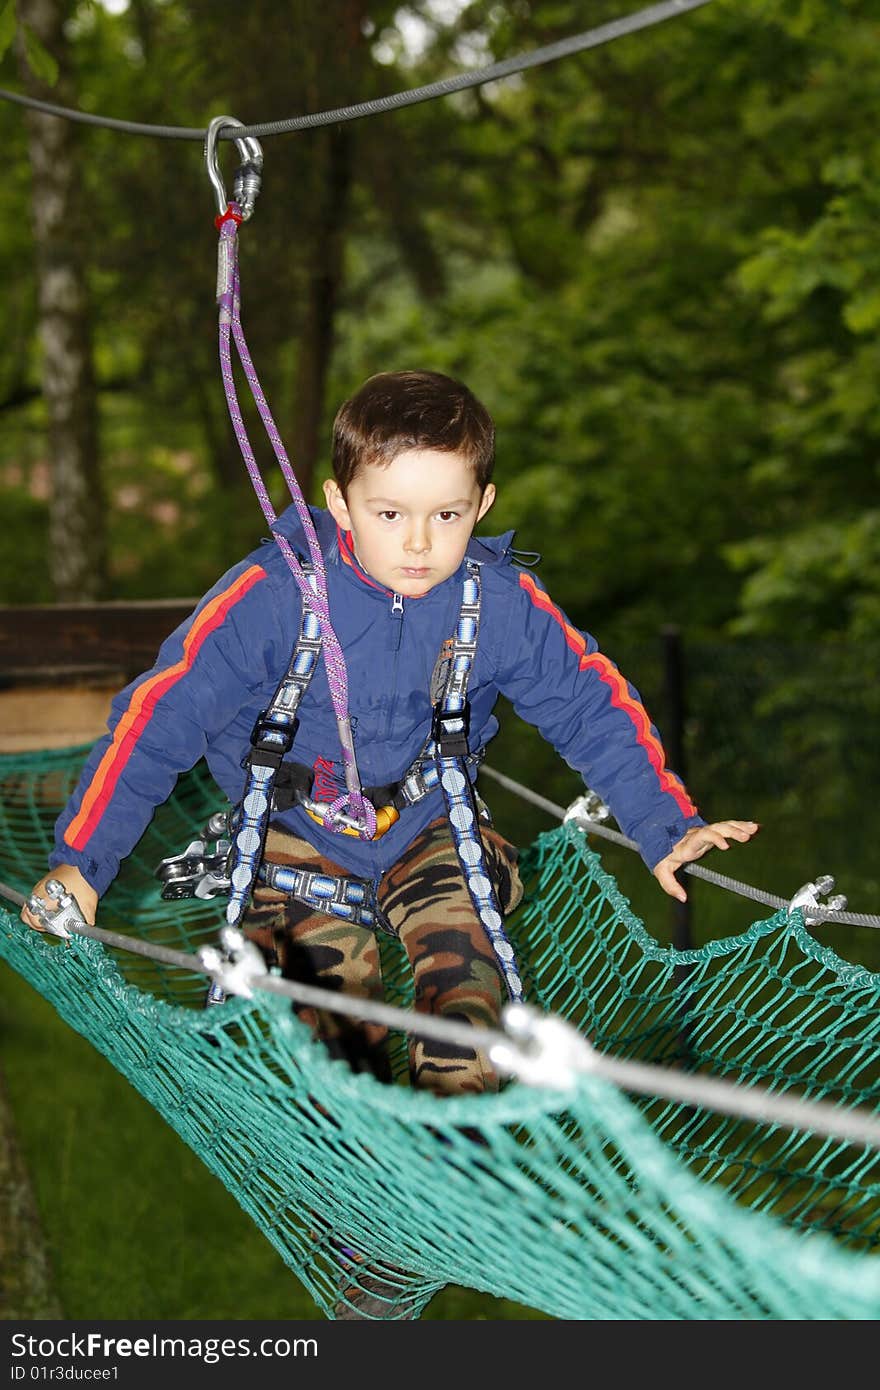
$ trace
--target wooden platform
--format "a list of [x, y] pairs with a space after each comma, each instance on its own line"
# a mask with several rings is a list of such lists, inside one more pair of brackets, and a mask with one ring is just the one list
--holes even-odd
[[104, 732], [112, 698], [120, 683], [114, 685], [61, 687], [44, 684], [0, 689], [0, 753], [32, 751], [92, 742]]
[[0, 606], [0, 752], [18, 752], [89, 743], [104, 732], [112, 696], [138, 674], [150, 668], [163, 639], [192, 613], [195, 599], [87, 604]]

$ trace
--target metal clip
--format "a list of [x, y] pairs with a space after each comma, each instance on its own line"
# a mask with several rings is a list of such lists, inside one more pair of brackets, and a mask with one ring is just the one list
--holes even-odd
[[818, 898], [830, 894], [836, 883], [831, 875], [822, 875], [814, 882], [807, 882], [794, 894], [788, 905], [789, 914], [797, 908], [801, 908], [805, 925], [812, 926], [827, 920], [822, 914], [811, 913], [809, 909], [823, 907], [832, 912], [843, 911], [847, 905], [847, 898], [841, 893], [829, 898], [824, 905], [819, 903]]
[[222, 950], [214, 946], [202, 946], [197, 953], [200, 963], [210, 974], [215, 984], [227, 994], [238, 994], [247, 998], [253, 998], [252, 982], [254, 978], [268, 975], [266, 963], [259, 949], [238, 930], [230, 926], [225, 926], [220, 930], [219, 937]]
[[166, 901], [192, 897], [207, 899], [229, 892], [230, 883], [229, 870], [232, 845], [231, 836], [231, 812], [215, 812], [201, 832], [201, 838], [192, 841], [182, 853], [164, 858], [155, 871], [155, 876], [165, 885], [160, 896]]
[[87, 925], [76, 898], [66, 890], [60, 880], [48, 879], [45, 885], [45, 891], [58, 905], [54, 912], [50, 911], [45, 900], [35, 894], [31, 894], [27, 901], [27, 909], [38, 920], [45, 931], [67, 941], [71, 939], [71, 927], [76, 932]]
[[[242, 220], [247, 221], [252, 215], [261, 184], [263, 153], [259, 141], [252, 137], [234, 137], [242, 162], [234, 177], [233, 198], [240, 208]], [[214, 188], [218, 211], [221, 216], [225, 214], [229, 205], [224, 182], [219, 169], [217, 154], [217, 144], [220, 131], [229, 127], [242, 128], [244, 123], [226, 114], [212, 118], [207, 128], [204, 151], [209, 177]]]
[[564, 823], [572, 821], [581, 828], [588, 829], [591, 822], [603, 822], [611, 817], [610, 807], [593, 791], [588, 788], [584, 794], [576, 798], [567, 808], [563, 818]]
[[514, 1076], [527, 1085], [566, 1090], [573, 1089], [579, 1075], [593, 1068], [593, 1049], [584, 1037], [566, 1021], [556, 1016], [546, 1015], [523, 1002], [507, 1004], [502, 1013], [502, 1022], [511, 1042], [492, 1044], [488, 1053], [491, 1062], [500, 1071]]

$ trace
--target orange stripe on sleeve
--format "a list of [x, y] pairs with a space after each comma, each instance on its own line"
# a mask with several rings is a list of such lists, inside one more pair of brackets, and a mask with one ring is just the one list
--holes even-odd
[[643, 747], [664, 791], [672, 795], [683, 814], [687, 816], [697, 814], [697, 810], [688, 796], [680, 779], [666, 767], [664, 750], [651, 728], [651, 721], [643, 705], [630, 694], [626, 680], [613, 662], [599, 652], [588, 653], [586, 641], [581, 633], [567, 622], [562, 612], [551, 600], [546, 592], [538, 587], [532, 575], [521, 571], [519, 578], [520, 584], [535, 605], [555, 620], [562, 630], [567, 644], [579, 657], [580, 670], [592, 669], [611, 690], [613, 705], [629, 717], [635, 728], [638, 743]]
[[112, 739], [84, 795], [78, 812], [65, 830], [64, 841], [74, 849], [84, 849], [108, 805], [120, 777], [159, 701], [191, 668], [205, 639], [222, 624], [231, 608], [258, 582], [266, 576], [261, 566], [253, 565], [224, 591], [213, 598], [196, 617], [184, 641], [182, 658], [175, 664], [147, 678], [133, 692], [128, 707], [118, 722]]

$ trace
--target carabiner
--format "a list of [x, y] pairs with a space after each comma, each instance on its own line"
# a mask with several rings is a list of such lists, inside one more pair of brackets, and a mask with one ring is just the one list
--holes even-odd
[[[263, 157], [261, 145], [257, 139], [247, 136], [234, 139], [242, 160], [234, 178], [233, 199], [241, 209], [242, 219], [246, 221], [251, 217], [260, 188]], [[227, 211], [229, 204], [223, 179], [220, 173], [217, 156], [217, 146], [219, 131], [229, 127], [243, 128], [243, 122], [226, 114], [212, 118], [207, 128], [204, 151], [209, 177], [214, 188], [219, 215], [223, 216]]]

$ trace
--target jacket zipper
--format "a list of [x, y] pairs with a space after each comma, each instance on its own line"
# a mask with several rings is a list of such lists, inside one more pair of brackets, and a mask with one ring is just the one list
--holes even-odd
[[386, 737], [391, 735], [393, 719], [397, 701], [397, 678], [404, 617], [404, 603], [402, 595], [395, 592], [392, 596], [391, 613], [392, 625], [392, 645], [393, 657], [391, 671], [391, 684], [386, 725]]

